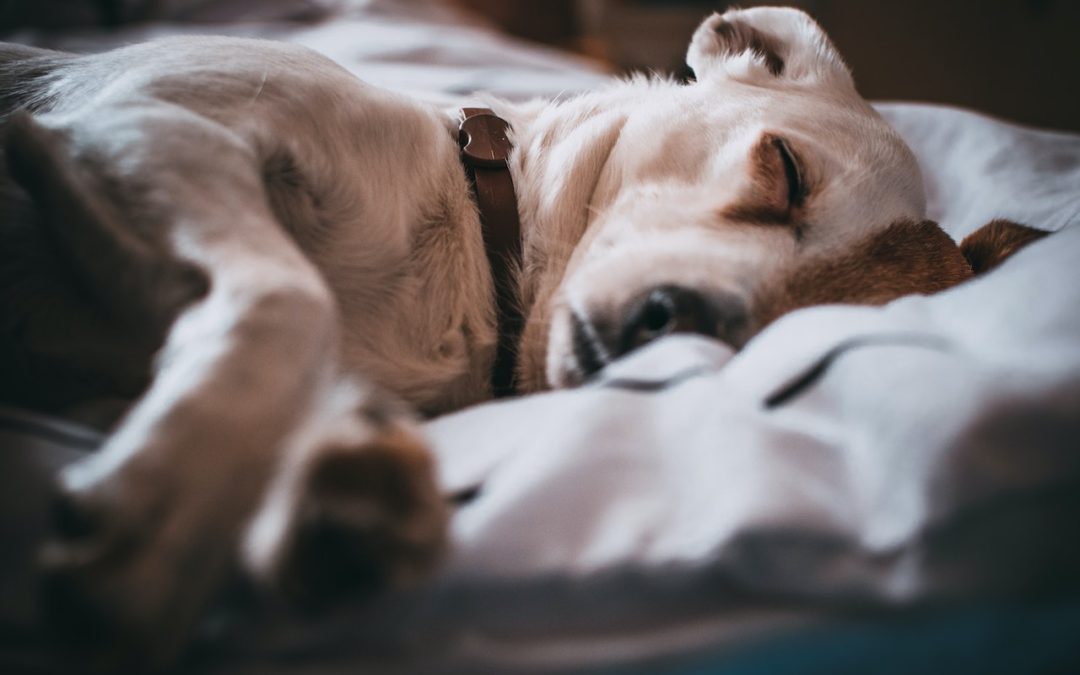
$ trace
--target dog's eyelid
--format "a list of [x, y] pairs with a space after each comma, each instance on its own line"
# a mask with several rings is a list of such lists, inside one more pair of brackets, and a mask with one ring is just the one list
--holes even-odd
[[751, 185], [733, 204], [726, 206], [718, 212], [720, 219], [726, 221], [737, 221], [765, 225], [782, 225], [791, 227], [805, 215], [802, 208], [809, 193], [807, 176], [802, 159], [787, 139], [766, 131], [753, 148], [750, 158]]
[[788, 202], [791, 207], [801, 206], [807, 195], [807, 186], [805, 178], [805, 172], [799, 157], [785, 138], [775, 137], [772, 143], [779, 153], [783, 163], [788, 187]]

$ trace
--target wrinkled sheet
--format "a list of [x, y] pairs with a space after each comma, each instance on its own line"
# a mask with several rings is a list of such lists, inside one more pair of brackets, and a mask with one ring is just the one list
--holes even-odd
[[[911, 144], [923, 169], [932, 217], [957, 239], [998, 216], [1059, 232], [1029, 247], [987, 276], [933, 297], [907, 297], [882, 308], [822, 307], [793, 312], [737, 353], [704, 338], [670, 337], [607, 369], [597, 381], [581, 389], [480, 406], [430, 422], [426, 429], [439, 457], [442, 483], [462, 501], [453, 522], [453, 552], [437, 580], [415, 592], [387, 597], [316, 620], [268, 612], [238, 620], [226, 614], [203, 638], [214, 656], [199, 667], [222, 673], [447, 672], [551, 672], [635, 663], [659, 664], [696, 650], [715, 649], [861, 616], [973, 601], [1075, 593], [1080, 572], [1076, 522], [1080, 513], [1080, 179], [1080, 136], [1023, 129], [965, 111], [924, 105], [886, 104], [878, 108]], [[399, 90], [451, 97], [485, 89], [513, 98], [578, 91], [605, 81], [602, 73], [582, 61], [515, 43], [418, 2], [359, 2], [329, 21], [141, 27], [104, 36], [97, 34], [25, 34], [26, 41], [89, 50], [165, 32], [225, 32], [290, 39], [320, 49], [369, 81]]]

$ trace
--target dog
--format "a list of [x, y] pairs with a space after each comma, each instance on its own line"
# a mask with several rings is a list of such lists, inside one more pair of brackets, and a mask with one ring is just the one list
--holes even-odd
[[[478, 210], [457, 142], [461, 115], [366, 85], [327, 59], [302, 47], [257, 40], [185, 37], [78, 56], [8, 45], [0, 49], [0, 110], [4, 118], [6, 172], [0, 179], [0, 401], [68, 414], [114, 400], [123, 412], [101, 451], [61, 473], [54, 540], [43, 553], [53, 616], [71, 634], [118, 648], [122, 663], [150, 669], [172, 660], [222, 580], [236, 570], [300, 603], [318, 604], [348, 589], [407, 583], [431, 570], [446, 547], [447, 510], [415, 420], [489, 399], [503, 322]], [[787, 311], [826, 302], [880, 304], [911, 293], [935, 293], [960, 283], [982, 270], [1039, 233], [1001, 221], [959, 246], [926, 217], [918, 163], [901, 139], [857, 93], [850, 72], [820, 27], [795, 9], [757, 8], [712, 15], [695, 31], [686, 56], [695, 81], [634, 77], [565, 101], [486, 102], [511, 128], [508, 167], [516, 193], [521, 249], [510, 284], [522, 329], [512, 340], [514, 382], [519, 393], [579, 385], [622, 355], [673, 331], [701, 332], [738, 348]]]

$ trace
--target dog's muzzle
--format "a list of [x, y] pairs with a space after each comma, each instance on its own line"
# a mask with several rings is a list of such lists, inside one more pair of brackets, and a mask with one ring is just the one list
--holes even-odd
[[572, 341], [575, 358], [583, 376], [588, 377], [600, 370], [611, 361], [669, 334], [678, 333], [694, 333], [718, 339], [736, 348], [740, 347], [746, 340], [749, 324], [748, 311], [745, 302], [732, 295], [716, 292], [704, 292], [676, 285], [663, 285], [652, 289], [631, 301], [611, 315], [590, 312], [587, 316], [577, 312], [572, 313]]

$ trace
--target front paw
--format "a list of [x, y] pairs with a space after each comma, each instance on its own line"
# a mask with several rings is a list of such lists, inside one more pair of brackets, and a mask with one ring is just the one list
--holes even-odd
[[411, 585], [429, 573], [440, 560], [446, 544], [448, 509], [437, 488], [432, 456], [418, 434], [399, 421], [390, 421], [371, 428], [364, 439], [348, 444], [331, 444], [320, 448], [303, 470], [303, 476], [292, 484], [289, 511], [273, 516], [263, 512], [252, 530], [275, 528], [277, 541], [270, 564], [263, 564], [262, 576], [299, 607], [317, 608], [334, 599]]

